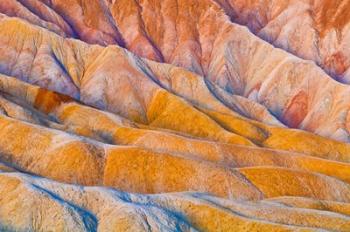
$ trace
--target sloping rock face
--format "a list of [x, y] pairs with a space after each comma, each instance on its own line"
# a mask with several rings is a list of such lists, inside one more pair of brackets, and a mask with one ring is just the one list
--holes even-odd
[[324, 0], [311, 1], [307, 0], [287, 1], [279, 1], [275, 0], [269, 1], [256, 1], [254, 0], [249, 2], [238, 0], [216, 0], [221, 5], [227, 14], [231, 16], [232, 21], [246, 25], [256, 34], [260, 37], [272, 43], [276, 46], [284, 49], [305, 59], [313, 60], [338, 81], [348, 84], [350, 83], [350, 74], [349, 67], [350, 63], [349, 38], [350, 34], [349, 25], [350, 14], [349, 13], [350, 2], [346, 0], [338, 0], [334, 1]]
[[[344, 1], [283, 1], [167, 0], [163, 1], [61, 0], [5, 0], [0, 2], [0, 231], [350, 231], [350, 153], [349, 134], [350, 87], [335, 80], [347, 80], [346, 35], [348, 4]], [[335, 48], [344, 53], [330, 61]], [[312, 20], [312, 24], [300, 25], [306, 19]]]
[[[23, 1], [5, 0], [0, 10], [4, 14], [21, 18], [30, 23], [54, 32], [62, 37], [74, 37], [89, 43], [103, 45], [117, 45], [125, 48], [139, 56], [163, 63], [168, 63], [198, 74], [219, 87], [213, 94], [221, 96], [222, 88], [235, 102], [239, 101], [239, 108], [244, 108], [245, 115], [264, 122], [265, 115], [252, 115], [251, 106], [245, 107], [248, 103], [236, 99], [241, 96], [262, 105], [280, 121], [289, 127], [302, 129], [340, 141], [349, 142], [348, 103], [350, 99], [348, 86], [335, 81], [330, 76], [346, 80], [347, 60], [347, 36], [339, 36], [339, 27], [346, 28], [346, 19], [346, 3], [312, 1], [305, 3], [298, 1], [252, 1], [248, 4], [243, 1], [204, 0], [158, 1], [77, 1], [73, 0], [35, 1]], [[276, 19], [279, 11], [282, 21], [277, 25], [286, 26], [280, 40], [274, 39], [278, 26], [273, 26], [271, 30], [266, 29], [270, 24], [268, 19]], [[328, 29], [322, 26], [326, 39], [319, 38], [322, 23], [308, 23], [302, 15], [292, 10], [305, 12], [315, 18], [322, 18]], [[27, 37], [14, 28], [3, 35], [3, 44], [9, 44], [12, 36]], [[247, 25], [256, 34], [277, 46], [299, 56], [299, 58], [275, 47], [255, 36], [246, 28], [233, 23], [232, 21]], [[13, 70], [10, 74], [8, 68], [5, 64], [4, 73], [19, 77], [29, 70]], [[65, 78], [74, 77], [82, 72], [67, 70], [69, 75]], [[325, 18], [338, 8], [336, 18], [329, 16], [331, 24]], [[60, 92], [65, 91], [77, 91], [76, 87], [71, 86], [65, 90], [61, 87]], [[291, 17], [299, 22], [291, 25], [285, 22]], [[31, 70], [33, 75], [37, 76], [37, 70]], [[338, 37], [331, 33], [338, 30]], [[32, 50], [33, 56], [41, 55]], [[345, 23], [340, 23], [341, 18]]]

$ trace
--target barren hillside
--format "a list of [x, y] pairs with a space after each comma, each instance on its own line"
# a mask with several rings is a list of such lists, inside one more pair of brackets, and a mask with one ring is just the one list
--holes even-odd
[[320, 231], [350, 231], [350, 85], [350, 49], [348, 45], [350, 14], [350, 1], [300, 0], [279, 1], [200, 0], [0, 0], [0, 231]]

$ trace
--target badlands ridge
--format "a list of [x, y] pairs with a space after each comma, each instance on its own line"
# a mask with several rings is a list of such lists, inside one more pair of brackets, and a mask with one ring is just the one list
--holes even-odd
[[281, 0], [258, 1], [222, 0], [0, 0], [0, 231], [350, 231], [350, 70], [350, 50], [349, 42], [350, 2], [345, 0]]

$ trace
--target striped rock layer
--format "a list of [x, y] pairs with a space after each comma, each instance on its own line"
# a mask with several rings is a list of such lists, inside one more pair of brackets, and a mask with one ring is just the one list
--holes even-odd
[[348, 10], [350, 6], [347, 1], [317, 1], [163, 0], [93, 0], [2, 0], [0, 4], [0, 231], [350, 231], [350, 116], [350, 87], [346, 84], [348, 79]]

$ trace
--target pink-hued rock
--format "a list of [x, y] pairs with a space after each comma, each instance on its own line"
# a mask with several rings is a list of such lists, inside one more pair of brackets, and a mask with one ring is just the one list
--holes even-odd
[[350, 17], [348, 10], [350, 6], [350, 2], [346, 0], [319, 0], [315, 1], [303, 0], [297, 0], [289, 1], [285, 0], [259, 1], [254, 0], [249, 2], [238, 0], [215, 0], [218, 2], [224, 2], [227, 4], [223, 8], [228, 15], [232, 15], [231, 21], [248, 26], [255, 34], [276, 46], [284, 49], [304, 59], [313, 60], [335, 79], [344, 83], [350, 83], [349, 69], [350, 65], [350, 56], [349, 43], [350, 29], [349, 25]]

